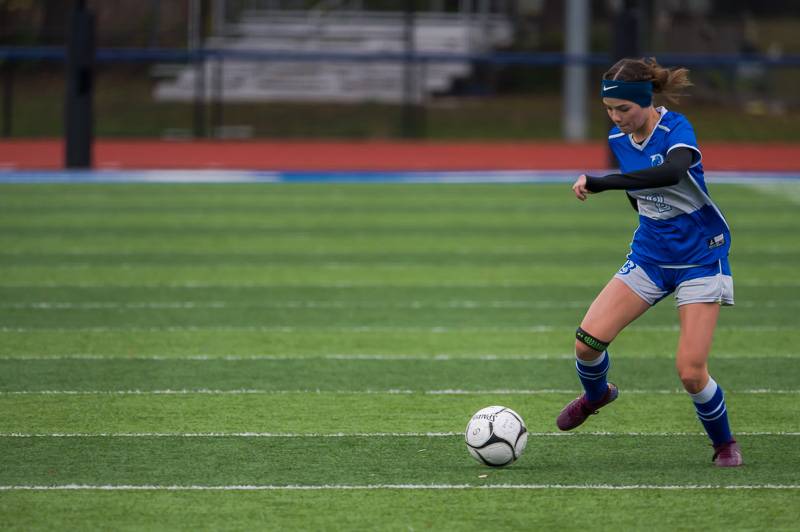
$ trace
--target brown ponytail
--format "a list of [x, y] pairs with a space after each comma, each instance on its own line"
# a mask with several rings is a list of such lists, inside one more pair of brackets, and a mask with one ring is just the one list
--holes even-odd
[[692, 85], [688, 75], [689, 71], [685, 68], [665, 68], [658, 64], [654, 57], [637, 59], [629, 58], [622, 59], [616, 63], [603, 75], [603, 79], [627, 81], [652, 81], [654, 93], [662, 94], [665, 98], [671, 102], [677, 103], [682, 94], [682, 90]]

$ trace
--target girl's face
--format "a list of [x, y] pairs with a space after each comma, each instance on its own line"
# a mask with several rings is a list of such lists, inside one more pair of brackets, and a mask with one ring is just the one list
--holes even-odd
[[640, 130], [646, 124], [648, 117], [647, 111], [650, 107], [644, 108], [634, 102], [627, 100], [612, 98], [603, 98], [603, 103], [612, 122], [625, 134], [630, 134]]

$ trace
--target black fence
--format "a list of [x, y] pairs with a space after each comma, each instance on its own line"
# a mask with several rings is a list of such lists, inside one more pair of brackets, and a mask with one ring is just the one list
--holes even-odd
[[[568, 55], [563, 53], [494, 52], [485, 54], [300, 52], [220, 49], [98, 48], [94, 57], [96, 134], [102, 137], [223, 138], [275, 137], [282, 138], [335, 137], [360, 138], [389, 137], [452, 138], [561, 138], [560, 118], [562, 71], [566, 65], [587, 65], [595, 81], [612, 61], [609, 54]], [[800, 100], [796, 90], [800, 76], [800, 55], [747, 54], [658, 54], [658, 61], [664, 65], [690, 67], [695, 84], [686, 103], [693, 111], [749, 116], [763, 125], [763, 131], [745, 124], [743, 131], [729, 130], [732, 139], [783, 134], [773, 124], [796, 119]], [[342, 103], [319, 101], [230, 101], [223, 82], [228, 64], [279, 63], [374, 65], [398, 65], [404, 72], [403, 97], [391, 103], [366, 100]], [[62, 136], [62, 118], [66, 89], [66, 47], [0, 47], [0, 68], [2, 79], [2, 136], [7, 137]], [[471, 74], [445, 91], [420, 93], [413, 88], [423, 85], [431, 64], [468, 63]], [[156, 98], [156, 86], [180, 70], [194, 70], [194, 82], [187, 101], [164, 101]], [[603, 114], [593, 88], [589, 90], [595, 134], [604, 130]], [[797, 140], [786, 127], [786, 140]], [[725, 130], [711, 134], [725, 136]]]

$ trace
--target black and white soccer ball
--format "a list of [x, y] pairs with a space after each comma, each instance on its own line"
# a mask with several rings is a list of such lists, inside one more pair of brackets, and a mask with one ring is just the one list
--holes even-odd
[[508, 465], [518, 459], [526, 447], [528, 436], [527, 428], [521, 416], [511, 409], [503, 406], [490, 406], [480, 410], [473, 415], [469, 422], [465, 431], [465, 438], [468, 450], [471, 456], [481, 463], [493, 467], [500, 467]]

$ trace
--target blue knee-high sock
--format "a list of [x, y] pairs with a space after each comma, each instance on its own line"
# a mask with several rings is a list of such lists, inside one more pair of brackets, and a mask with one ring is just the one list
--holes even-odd
[[589, 361], [582, 360], [579, 358], [576, 359], [576, 369], [580, 380], [586, 393], [587, 399], [591, 402], [595, 402], [601, 400], [606, 393], [608, 388], [606, 376], [610, 366], [610, 360], [608, 351], [604, 351], [600, 356], [593, 360]]
[[714, 445], [718, 445], [726, 443], [733, 439], [729, 425], [723, 391], [717, 384], [714, 379], [709, 377], [708, 383], [703, 390], [695, 394], [689, 394], [693, 400], [698, 417]]

